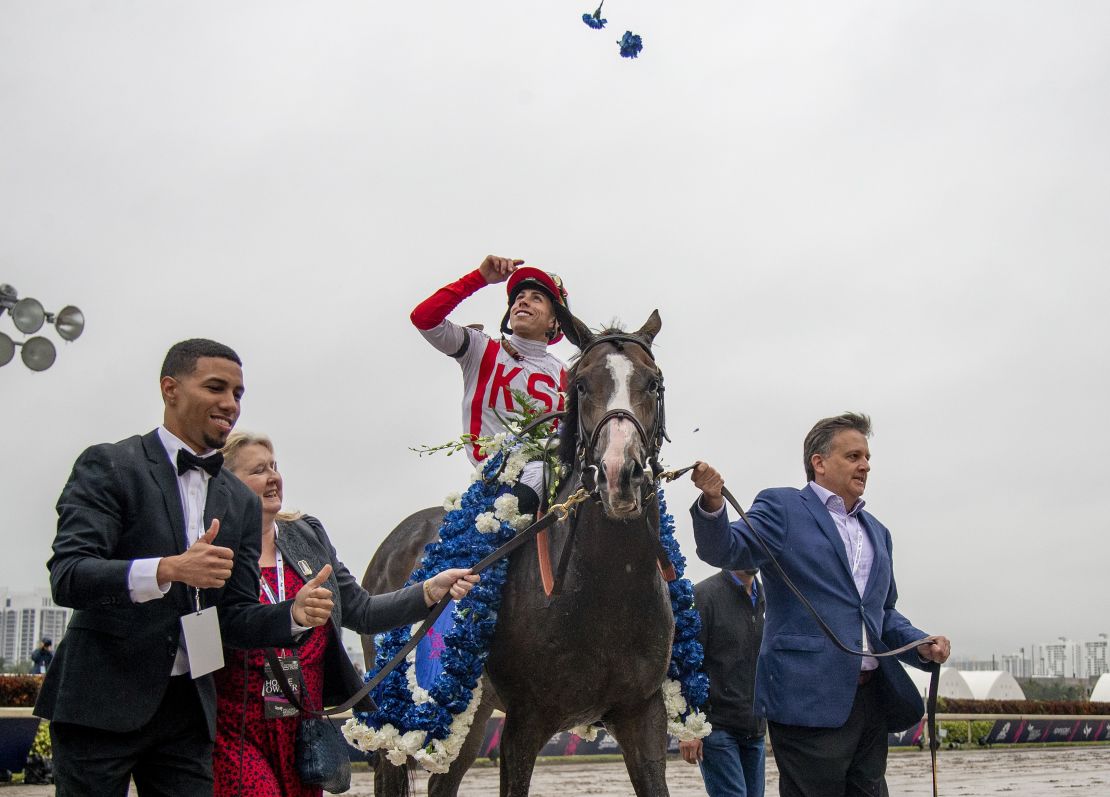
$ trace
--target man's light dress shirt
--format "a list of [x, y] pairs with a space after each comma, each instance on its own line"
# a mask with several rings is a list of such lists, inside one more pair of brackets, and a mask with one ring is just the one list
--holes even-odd
[[[858, 517], [866, 502], [861, 498], [856, 501], [851, 511], [847, 511], [843, 499], [815, 482], [811, 481], [809, 486], [822, 502], [832, 518], [844, 545], [847, 558], [858, 593], [862, 596], [866, 588], [874, 558], [874, 550], [871, 542]], [[872, 670], [878, 668], [878, 660], [872, 657], [863, 657], [861, 666], [861, 670]], [[863, 625], [861, 632], [862, 650], [869, 651], [866, 627]]]

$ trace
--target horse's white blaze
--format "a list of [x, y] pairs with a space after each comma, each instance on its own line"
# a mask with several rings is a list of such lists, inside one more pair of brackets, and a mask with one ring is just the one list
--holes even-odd
[[[602, 458], [606, 479], [610, 485], [619, 485], [619, 474], [621, 466], [628, 455], [628, 449], [635, 439], [635, 429], [631, 421], [621, 418], [608, 421], [606, 432], [606, 448]], [[624, 354], [614, 352], [607, 355], [606, 366], [613, 378], [615, 389], [608, 402], [606, 410], [623, 409], [631, 413], [630, 382], [633, 371], [633, 364]]]

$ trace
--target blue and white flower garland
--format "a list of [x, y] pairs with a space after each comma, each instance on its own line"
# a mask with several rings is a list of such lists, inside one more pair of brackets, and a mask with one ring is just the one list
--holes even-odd
[[[445, 635], [441, 672], [429, 690], [418, 686], [415, 674], [415, 651], [374, 690], [378, 711], [358, 713], [343, 726], [344, 737], [362, 751], [380, 750], [394, 765], [402, 765], [410, 755], [429, 772], [445, 773], [462, 748], [482, 695], [481, 676], [495, 628], [509, 561], [505, 558], [484, 571], [481, 582], [454, 608], [454, 628]], [[477, 469], [465, 494], [448, 496], [443, 507], [448, 510], [439, 540], [428, 545], [420, 567], [411, 575], [408, 584], [419, 583], [448, 567], [469, 567], [507, 541], [532, 521], [531, 515], [520, 515], [516, 497], [503, 490], [515, 483], [530, 454], [522, 446], [505, 451], [505, 434], [484, 443], [490, 457]], [[701, 670], [703, 655], [697, 637], [701, 621], [693, 606], [693, 591], [689, 581], [681, 577], [686, 563], [674, 538], [674, 522], [659, 491], [661, 540], [680, 578], [669, 585], [676, 626], [668, 677], [663, 686], [669, 732], [683, 740], [701, 738], [712, 730], [698, 708], [707, 700], [709, 682]], [[380, 670], [409, 640], [415, 627], [397, 629], [378, 636], [374, 671]], [[577, 734], [591, 740], [596, 734], [596, 728], [575, 728]]]
[[[509, 563], [505, 558], [483, 572], [481, 581], [454, 609], [454, 628], [444, 636], [445, 649], [441, 655], [442, 671], [428, 690], [418, 687], [415, 677], [415, 651], [374, 690], [377, 712], [359, 712], [342, 727], [348, 742], [364, 751], [379, 750], [395, 765], [402, 765], [409, 755], [430, 772], [445, 772], [460, 751], [481, 698], [481, 677], [496, 622]], [[485, 444], [490, 456], [476, 472], [466, 493], [449, 495], [444, 505], [448, 511], [438, 540], [428, 545], [420, 567], [410, 577], [408, 584], [418, 584], [446, 568], [470, 566], [500, 546], [531, 522], [531, 515], [520, 515], [516, 497], [503, 491], [504, 486], [515, 483], [528, 456], [522, 451], [500, 451], [505, 435]], [[381, 669], [408, 641], [414, 628], [403, 627], [378, 636], [374, 671]]]
[[658, 492], [661, 542], [679, 578], [668, 584], [675, 624], [675, 631], [667, 679], [662, 686], [668, 719], [668, 731], [682, 742], [707, 736], [713, 730], [700, 709], [708, 700], [709, 681], [702, 668], [704, 660], [703, 649], [698, 637], [701, 627], [700, 616], [694, 607], [693, 583], [683, 577], [686, 561], [675, 538], [674, 517], [668, 513], [662, 488]]

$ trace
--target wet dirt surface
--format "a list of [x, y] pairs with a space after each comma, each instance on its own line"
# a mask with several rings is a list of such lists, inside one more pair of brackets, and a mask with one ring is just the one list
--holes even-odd
[[[1110, 794], [1110, 745], [1077, 748], [1007, 749], [941, 751], [939, 767], [939, 793], [944, 797], [977, 797], [991, 795], [1011, 795], [1015, 797], [1051, 797]], [[562, 797], [566, 795], [601, 795], [605, 797], [625, 797], [633, 794], [622, 762], [589, 763], [585, 757], [577, 762], [539, 765], [533, 775], [531, 797]], [[932, 794], [928, 755], [917, 751], [891, 753], [888, 768], [889, 794], [928, 797]], [[668, 787], [672, 797], [692, 797], [705, 794], [698, 769], [677, 759], [669, 759], [667, 770]], [[498, 793], [499, 772], [494, 766], [477, 766], [469, 773], [460, 791], [461, 797], [490, 797]], [[0, 786], [3, 797], [49, 797], [55, 794], [52, 786], [10, 786]], [[373, 793], [372, 775], [356, 771], [349, 794], [353, 797], [370, 797]], [[767, 796], [777, 795], [777, 772], [771, 758], [767, 765]], [[426, 774], [418, 775], [416, 795], [426, 795]]]
[[[1046, 748], [1035, 750], [998, 749], [942, 751], [939, 760], [939, 793], [947, 797], [978, 797], [982, 795], [1013, 795], [1017, 797], [1047, 797], [1063, 795], [1093, 795], [1110, 793], [1110, 745], [1084, 748]], [[559, 797], [576, 794], [614, 797], [634, 794], [622, 762], [597, 763], [575, 763], [538, 766], [533, 776], [531, 797]], [[891, 795], [920, 795], [928, 797], [932, 794], [929, 758], [925, 752], [900, 752], [891, 753], [888, 765], [888, 786]], [[699, 770], [677, 759], [669, 759], [667, 770], [668, 787], [672, 797], [692, 797], [705, 794]], [[498, 794], [498, 771], [492, 767], [481, 767], [470, 771], [460, 791], [460, 797], [487, 797]], [[778, 794], [778, 778], [772, 757], [767, 762], [767, 795]], [[360, 785], [350, 793], [365, 797], [372, 795], [372, 784]], [[417, 795], [426, 794], [426, 779], [417, 778]]]

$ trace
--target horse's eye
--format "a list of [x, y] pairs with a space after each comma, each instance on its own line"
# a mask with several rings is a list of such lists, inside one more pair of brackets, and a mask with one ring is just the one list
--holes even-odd
[[586, 387], [585, 383], [580, 381], [575, 384], [576, 389], [580, 396], [586, 394]]
[[654, 379], [649, 382], [648, 390], [653, 393], [657, 392], [661, 387], [661, 383], [659, 379]]

